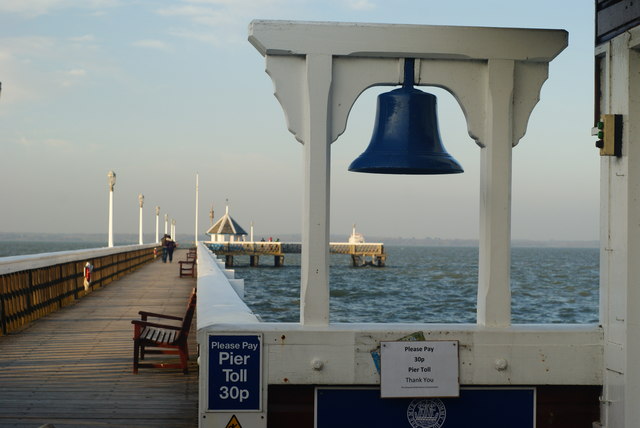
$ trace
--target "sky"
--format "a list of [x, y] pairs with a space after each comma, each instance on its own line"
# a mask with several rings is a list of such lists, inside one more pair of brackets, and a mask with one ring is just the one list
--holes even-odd
[[[195, 181], [199, 177], [198, 232], [203, 233], [210, 225], [209, 212], [213, 206], [216, 221], [229, 205], [231, 215], [248, 231], [253, 221], [256, 238], [301, 232], [303, 189], [302, 145], [289, 133], [263, 58], [247, 40], [249, 23], [254, 19], [567, 29], [570, 45], [550, 64], [549, 73], [523, 139], [513, 151], [512, 238], [542, 240], [598, 240], [599, 157], [589, 130], [593, 125], [593, 3], [585, 0], [488, 1], [368, 0], [0, 0], [0, 183], [0, 232], [81, 233], [108, 233], [108, 171], [115, 170], [114, 233], [138, 233], [138, 194], [144, 194], [143, 229], [151, 237], [155, 232], [155, 206], [175, 221], [178, 234], [195, 234]], [[454, 98], [443, 89], [420, 87], [438, 96], [440, 131], [445, 147], [464, 166], [465, 174], [441, 176], [403, 176], [351, 173], [346, 168], [369, 144], [375, 116], [376, 96], [391, 88], [375, 86], [361, 95], [352, 109], [345, 132], [332, 146], [331, 177], [331, 233], [347, 238], [354, 223], [363, 236], [471, 239], [478, 238], [480, 149], [468, 135], [463, 113]]]

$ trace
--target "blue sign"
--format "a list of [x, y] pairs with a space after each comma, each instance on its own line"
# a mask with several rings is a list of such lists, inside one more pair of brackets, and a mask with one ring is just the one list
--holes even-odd
[[208, 343], [209, 354], [208, 393], [208, 410], [216, 411], [251, 410], [260, 411], [262, 402], [261, 393], [262, 388], [261, 359], [262, 348], [261, 343], [261, 335], [210, 335]]
[[403, 428], [514, 428], [535, 428], [535, 388], [461, 388], [459, 398], [380, 398], [380, 388], [316, 388], [316, 428], [386, 427]]

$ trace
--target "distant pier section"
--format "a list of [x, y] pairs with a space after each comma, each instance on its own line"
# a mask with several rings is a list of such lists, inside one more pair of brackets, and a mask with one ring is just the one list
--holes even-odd
[[[220, 256], [225, 256], [225, 264], [228, 268], [233, 266], [234, 256], [249, 256], [250, 266], [259, 266], [260, 256], [274, 256], [274, 266], [278, 267], [283, 266], [285, 254], [297, 254], [301, 253], [301, 243], [269, 242], [206, 242], [205, 244], [211, 251]], [[381, 267], [385, 266], [386, 256], [383, 243], [330, 243], [330, 253], [350, 255], [353, 266], [358, 266], [371, 265]]]
[[[232, 267], [234, 262], [234, 256], [249, 256], [250, 266], [258, 267], [260, 256], [274, 256], [274, 266], [279, 267], [284, 265], [284, 254], [301, 254], [301, 243], [288, 243], [276, 241], [253, 241], [253, 222], [250, 235], [230, 216], [228, 204], [223, 215], [217, 222], [213, 222], [214, 215], [213, 206], [210, 212], [211, 226], [206, 233], [211, 236], [211, 241], [204, 243], [212, 252], [219, 256], [225, 256], [225, 267]], [[356, 232], [355, 223], [347, 242], [341, 243], [330, 243], [330, 253], [350, 255], [354, 266], [372, 265], [381, 267], [385, 265], [386, 257], [383, 243], [366, 243], [362, 234]]]

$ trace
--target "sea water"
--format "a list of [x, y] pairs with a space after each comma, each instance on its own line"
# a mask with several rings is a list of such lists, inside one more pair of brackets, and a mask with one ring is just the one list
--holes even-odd
[[[438, 323], [475, 323], [478, 269], [478, 249], [474, 247], [443, 247], [385, 246], [387, 261], [385, 267], [351, 267], [351, 257], [344, 255], [330, 255], [330, 310], [331, 322], [415, 322]], [[541, 248], [513, 247], [512, 252], [511, 279], [512, 297], [512, 323], [598, 323], [599, 281], [599, 250], [595, 248]], [[300, 255], [286, 254], [283, 267], [273, 267], [273, 257], [261, 256], [259, 267], [249, 267], [248, 257], [234, 257], [236, 277], [245, 279], [245, 299], [250, 308], [265, 321], [299, 322], [300, 266]], [[0, 242], [0, 257], [16, 255], [104, 247], [104, 242], [5, 242]]]
[[[330, 322], [414, 322], [437, 323], [475, 323], [478, 274], [478, 249], [467, 247], [446, 247], [384, 246], [388, 256], [385, 267], [352, 267], [350, 256], [331, 254], [330, 281]], [[512, 248], [511, 282], [512, 294], [512, 320], [513, 324], [532, 323], [598, 323], [599, 285], [599, 250], [595, 248], [517, 248]], [[242, 257], [234, 257], [236, 277], [245, 279], [245, 301], [264, 321], [299, 322], [300, 256], [286, 254], [284, 267], [273, 267], [273, 257], [260, 257], [260, 267], [249, 267]]]

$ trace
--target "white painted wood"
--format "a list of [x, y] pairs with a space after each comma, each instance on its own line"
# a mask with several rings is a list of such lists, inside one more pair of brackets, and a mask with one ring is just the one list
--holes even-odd
[[439, 86], [449, 90], [459, 102], [466, 117], [469, 134], [483, 149], [481, 160], [480, 266], [478, 296], [478, 324], [505, 327], [510, 324], [510, 259], [511, 149], [524, 134], [530, 113], [538, 100], [541, 86], [547, 77], [548, 63], [567, 46], [567, 32], [560, 30], [548, 30], [372, 24], [322, 23], [279, 21], [252, 21], [249, 31], [249, 40], [266, 59], [267, 72], [274, 82], [276, 96], [283, 108], [288, 128], [305, 147], [305, 189], [303, 213], [303, 255], [301, 281], [301, 323], [308, 325], [328, 325], [328, 249], [330, 178], [330, 144], [344, 131], [349, 112], [360, 93], [372, 85], [394, 85], [402, 82], [403, 57], [418, 58], [415, 68], [418, 84]]
[[310, 53], [340, 56], [373, 57], [403, 57], [445, 59], [501, 59], [508, 58], [520, 61], [541, 62], [549, 62], [567, 46], [567, 31], [557, 30], [447, 26], [321, 22], [310, 22], [255, 20], [249, 25], [249, 40], [263, 56], [275, 55], [305, 55]]
[[514, 61], [508, 60], [490, 60], [488, 66], [488, 77], [486, 123], [486, 141], [481, 153], [480, 194], [480, 226], [477, 311], [477, 321], [480, 325], [496, 327], [507, 327], [510, 323], [511, 312], [510, 269], [511, 178], [511, 148], [513, 144], [512, 120]]
[[114, 254], [148, 248], [153, 248], [157, 244], [147, 244], [143, 245], [133, 245], [79, 250], [65, 251], [6, 257], [0, 257], [0, 275], [27, 270], [39, 268], [76, 261], [87, 261], [96, 258]]
[[238, 324], [257, 323], [258, 319], [248, 307], [236, 292], [225, 272], [218, 262], [215, 255], [200, 241], [197, 246], [197, 276], [197, 329], [201, 345], [201, 331], [214, 329], [217, 324]]
[[[466, 385], [597, 385], [602, 383], [602, 329], [592, 325], [521, 325], [498, 329], [469, 324], [452, 325], [432, 324], [332, 324], [327, 327], [310, 327], [294, 323], [216, 324], [215, 333], [263, 333], [269, 384], [379, 385], [380, 377], [370, 352], [378, 350], [381, 341], [393, 341], [421, 330], [428, 340], [458, 340], [460, 344], [460, 383]], [[496, 360], [504, 360], [506, 368], [496, 368]], [[212, 330], [204, 329], [200, 333]]]
[[640, 36], [640, 26], [598, 47], [595, 54], [603, 59], [604, 69], [601, 77], [602, 95], [600, 108], [603, 114], [621, 114], [623, 118], [623, 141], [621, 158], [604, 155], [601, 159], [601, 320], [604, 330], [604, 383], [602, 417], [604, 425], [609, 428], [628, 428], [640, 426], [640, 366], [640, 312], [638, 307], [640, 303], [640, 253], [640, 125], [640, 101], [637, 95], [640, 91], [640, 52], [637, 47]]
[[329, 261], [330, 164], [329, 105], [332, 70], [332, 57], [327, 55], [307, 55], [307, 65], [305, 87], [305, 108], [304, 153], [305, 171], [302, 242], [301, 271], [300, 320], [303, 325], [329, 325], [329, 285], [328, 281]]

